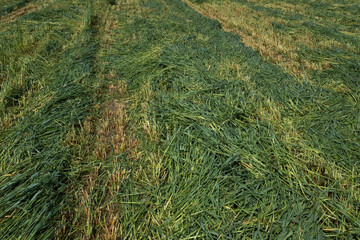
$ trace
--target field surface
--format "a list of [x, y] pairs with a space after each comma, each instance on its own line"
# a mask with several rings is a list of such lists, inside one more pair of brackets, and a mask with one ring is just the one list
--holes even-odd
[[8, 240], [19, 239], [359, 239], [360, 235], [360, 4], [357, 0], [229, 0], [225, 1], [203, 0], [0, 0], [0, 239]]

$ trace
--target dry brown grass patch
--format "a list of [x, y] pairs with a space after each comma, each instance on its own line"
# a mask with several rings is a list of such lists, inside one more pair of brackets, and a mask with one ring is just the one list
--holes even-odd
[[[98, 116], [88, 117], [82, 125], [82, 130], [73, 137], [77, 139], [73, 145], [82, 145], [79, 155], [80, 161], [95, 159], [97, 167], [93, 169], [87, 174], [80, 176], [83, 183], [74, 195], [74, 199], [76, 212], [68, 214], [64, 214], [64, 218], [73, 220], [77, 217], [76, 224], [77, 228], [72, 236], [76, 238], [85, 239], [102, 239], [106, 240], [119, 239], [122, 231], [120, 222], [121, 214], [121, 207], [115, 200], [119, 197], [115, 194], [120, 192], [121, 183], [129, 177], [129, 173], [124, 169], [119, 166], [119, 160], [116, 156], [120, 155], [126, 152], [127, 156], [130, 160], [136, 160], [138, 153], [138, 142], [133, 133], [131, 120], [127, 113], [128, 107], [123, 100], [127, 91], [125, 82], [119, 80], [115, 71], [111, 70], [108, 73], [103, 66], [96, 75], [99, 81], [113, 82], [105, 88], [101, 89], [101, 94], [111, 97], [110, 99], [102, 103], [95, 106]], [[96, 13], [99, 17], [99, 31], [97, 38], [100, 42], [100, 46], [99, 53], [97, 57], [99, 62], [103, 62], [104, 66], [109, 64], [101, 60], [101, 54], [107, 51], [106, 49], [111, 47], [114, 31], [119, 25], [116, 13], [120, 9], [120, 4], [113, 6], [104, 7], [95, 5]], [[109, 162], [113, 161], [113, 169], [102, 167], [102, 162]], [[97, 199], [99, 192], [104, 193], [105, 198]], [[103, 2], [99, 2], [95, 4], [103, 4]]]
[[[137, 144], [137, 140], [132, 139], [127, 132], [129, 125], [129, 119], [126, 113], [126, 107], [124, 103], [121, 103], [116, 100], [110, 100], [103, 105], [103, 112], [97, 128], [96, 140], [94, 154], [97, 158], [104, 159], [112, 155], [117, 155], [129, 149], [136, 149]], [[132, 154], [136, 157], [136, 152]]]

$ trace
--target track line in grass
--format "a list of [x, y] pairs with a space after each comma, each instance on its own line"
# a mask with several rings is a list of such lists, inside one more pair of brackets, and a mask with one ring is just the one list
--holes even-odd
[[[67, 135], [67, 143], [73, 150], [73, 163], [71, 177], [72, 184], [68, 185], [66, 205], [61, 214], [64, 227], [57, 235], [60, 240], [62, 235], [72, 238], [80, 238], [86, 236], [86, 238], [117, 239], [122, 237], [122, 224], [120, 220], [122, 209], [121, 204], [115, 203], [118, 189], [138, 170], [135, 166], [140, 154], [138, 141], [134, 134], [136, 122], [127, 114], [131, 106], [132, 98], [128, 95], [126, 83], [117, 76], [107, 57], [112, 51], [112, 47], [119, 27], [118, 12], [122, 11], [120, 2], [113, 4], [108, 1], [96, 1], [94, 7], [94, 15], [97, 19], [97, 23], [94, 27], [98, 29], [95, 39], [100, 44], [96, 57], [98, 65], [96, 69], [96, 80], [99, 85], [97, 96], [99, 102], [92, 113], [82, 125], [81, 129], [75, 129]], [[133, 167], [125, 166], [126, 161], [133, 162]]]

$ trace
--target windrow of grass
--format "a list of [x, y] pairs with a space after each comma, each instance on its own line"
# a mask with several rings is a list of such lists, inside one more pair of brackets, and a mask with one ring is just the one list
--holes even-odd
[[48, 239], [52, 237], [59, 226], [59, 213], [62, 208], [70, 173], [72, 157], [71, 150], [66, 144], [65, 139], [68, 132], [80, 124], [92, 108], [95, 99], [94, 64], [97, 47], [94, 37], [96, 33], [93, 28], [92, 7], [92, 1], [70, 1], [56, 0], [49, 3], [46, 8], [22, 16], [8, 24], [4, 24], [0, 34], [1, 65], [0, 144], [0, 239]]
[[[359, 171], [360, 147], [359, 130], [360, 124], [358, 100], [350, 95], [342, 94], [322, 86], [299, 80], [278, 66], [263, 59], [257, 52], [243, 44], [237, 35], [223, 31], [219, 22], [208, 19], [193, 10], [180, 0], [154, 0], [148, 1], [128, 0], [119, 2], [105, 15], [112, 19], [118, 13], [118, 20], [113, 20], [109, 38], [102, 39], [106, 44], [96, 59], [102, 63], [101, 75], [113, 84], [108, 86], [109, 96], [99, 107], [102, 113], [96, 120], [88, 119], [81, 128], [68, 136], [78, 158], [72, 179], [83, 183], [67, 191], [71, 198], [62, 217], [70, 222], [60, 236], [117, 239], [149, 238], [154, 239], [259, 239], [268, 238], [291, 239], [320, 239], [326, 237], [349, 239], [360, 236], [360, 179]], [[91, 135], [96, 136], [96, 143], [89, 140]], [[359, 91], [354, 84], [351, 91]]]

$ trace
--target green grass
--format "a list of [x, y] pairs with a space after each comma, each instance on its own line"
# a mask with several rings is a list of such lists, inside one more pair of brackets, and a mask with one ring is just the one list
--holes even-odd
[[1, 17], [6, 14], [19, 8], [24, 6], [28, 3], [32, 1], [30, 0], [3, 0], [0, 7], [0, 17]]
[[[58, 216], [68, 180], [67, 173], [70, 169], [71, 161], [70, 149], [64, 144], [64, 136], [72, 127], [77, 125], [89, 112], [95, 99], [92, 94], [92, 74], [96, 49], [96, 44], [93, 40], [94, 33], [91, 29], [89, 12], [91, 6], [84, 1], [57, 1], [56, 4], [38, 12], [31, 13], [12, 23], [12, 27], [1, 33], [3, 37], [1, 46], [3, 50], [2, 61], [2, 73], [6, 79], [2, 86], [3, 99], [1, 107], [2, 132], [0, 142], [2, 146], [0, 157], [1, 186], [0, 191], [0, 239], [47, 239], [53, 235], [56, 229], [55, 222]], [[7, 41], [14, 36], [17, 41]], [[74, 31], [80, 27], [81, 32]], [[10, 126], [6, 125], [6, 120]]]
[[[352, 239], [360, 237], [360, 173], [358, 168], [360, 156], [360, 113], [357, 77], [358, 52], [352, 52], [346, 63], [342, 53], [336, 56], [342, 64], [322, 70], [307, 70], [297, 74], [242, 43], [238, 35], [223, 30], [220, 23], [205, 17], [178, 0], [161, 0], [93, 1], [71, 1], [73, 8], [59, 0], [39, 12], [26, 15], [13, 22], [11, 27], [4, 23], [2, 36], [20, 40], [2, 42], [1, 69], [2, 82], [0, 157], [0, 239], [143, 239], [318, 239], [327, 238]], [[350, 91], [337, 91], [327, 85], [329, 75], [343, 82]], [[238, 1], [272, 16], [283, 16], [252, 3]], [[200, 8], [209, 5], [194, 5]]]
[[[159, 1], [144, 2], [130, 1], [123, 5], [119, 17], [120, 26], [114, 32], [118, 35], [109, 51], [104, 53], [104, 61], [109, 63], [108, 68], [116, 71], [116, 78], [127, 84], [127, 95], [120, 98], [129, 106], [127, 111], [140, 144], [138, 158], [127, 157], [127, 153], [110, 158], [105, 162], [95, 164], [96, 173], [88, 177], [90, 184], [86, 204], [91, 210], [88, 217], [90, 236], [99, 237], [109, 223], [106, 214], [110, 214], [117, 227], [116, 235], [106, 235], [124, 238], [187, 238], [226, 239], [249, 238], [295, 238], [308, 239], [330, 237], [351, 238], [359, 235], [359, 174], [357, 166], [359, 157], [358, 117], [359, 109], [357, 102], [353, 98], [307, 82], [300, 82], [280, 68], [264, 60], [253, 50], [243, 45], [236, 35], [223, 32], [219, 23], [205, 18], [187, 7], [183, 2]], [[151, 135], [147, 135], [148, 123], [153, 131]], [[117, 177], [122, 171], [129, 175]], [[74, 225], [81, 226], [81, 220]]]

